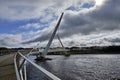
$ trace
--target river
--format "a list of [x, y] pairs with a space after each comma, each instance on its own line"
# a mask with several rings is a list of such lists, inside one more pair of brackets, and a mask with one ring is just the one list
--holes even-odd
[[[67, 57], [59, 55], [52, 55], [46, 56], [51, 58], [54, 60], [50, 60], [45, 62], [37, 62], [33, 59], [35, 59], [35, 56], [31, 56], [30, 59], [34, 61], [36, 63], [52, 73], [58, 77], [63, 80], [120, 80], [120, 55], [118, 54], [96, 54], [98, 55], [92, 54], [87, 55], [89, 54], [85, 55], [72, 55], [69, 57]], [[27, 75], [28, 80], [50, 80], [45, 77], [47, 76], [45, 76], [39, 71], [34, 67], [31, 64], [27, 63], [27, 73], [28, 77]]]

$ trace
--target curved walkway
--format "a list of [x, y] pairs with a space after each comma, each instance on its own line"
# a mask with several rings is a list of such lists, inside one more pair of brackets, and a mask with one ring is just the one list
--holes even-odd
[[16, 80], [15, 70], [14, 67], [13, 58], [14, 54], [10, 54], [8, 55], [0, 56], [0, 80]]

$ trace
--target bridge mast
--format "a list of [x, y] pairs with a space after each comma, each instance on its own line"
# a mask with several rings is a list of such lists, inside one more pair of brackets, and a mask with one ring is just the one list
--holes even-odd
[[42, 53], [42, 57], [43, 56], [47, 55], [48, 51], [49, 48], [53, 40], [59, 26], [62, 19], [64, 13], [62, 13], [59, 20], [58, 21], [58, 22], [54, 30], [54, 32], [53, 32], [51, 37], [50, 38], [48, 43], [46, 47]]

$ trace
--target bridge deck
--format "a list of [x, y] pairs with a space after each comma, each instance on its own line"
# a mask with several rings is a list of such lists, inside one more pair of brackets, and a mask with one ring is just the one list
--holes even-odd
[[16, 78], [14, 66], [13, 58], [13, 54], [8, 55], [0, 56], [0, 80], [16, 80]]

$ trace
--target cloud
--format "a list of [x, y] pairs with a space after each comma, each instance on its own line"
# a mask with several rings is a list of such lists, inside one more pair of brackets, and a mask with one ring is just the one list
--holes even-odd
[[40, 24], [38, 23], [29, 23], [25, 25], [18, 27], [21, 29], [28, 29], [32, 28], [33, 29], [37, 29], [41, 28]]
[[[45, 22], [50, 23], [44, 29], [36, 31], [37, 32], [27, 32], [26, 35], [27, 37], [28, 35], [33, 39], [30, 39], [30, 38], [23, 41], [23, 44], [25, 44], [37, 42], [41, 41], [42, 43], [41, 42], [42, 46], [50, 37], [57, 22], [58, 16], [63, 11], [65, 11], [65, 14], [60, 25], [58, 32], [64, 44], [68, 46], [74, 45], [77, 46], [82, 46], [101, 45], [112, 45], [112, 43], [118, 43], [120, 38], [117, 36], [120, 28], [120, 15], [119, 17], [120, 11], [120, 4], [119, 6], [120, 1], [118, 0], [101, 0], [104, 2], [100, 3], [97, 2], [95, 3], [93, 2], [97, 1], [99, 0], [75, 0], [77, 1], [71, 0], [63, 0], [65, 1], [57, 0], [58, 1], [54, 0], [41, 0], [31, 1], [33, 0], [25, 1], [20, 1], [16, 0], [15, 2], [14, 0], [12, 1], [0, 2], [0, 3], [3, 8], [0, 12], [0, 18], [14, 20], [19, 20], [30, 19], [39, 18], [40, 20], [40, 22]], [[25, 25], [24, 26], [21, 27], [26, 29], [32, 27], [33, 24], [29, 23]], [[86, 3], [92, 5], [91, 7], [86, 8]], [[54, 44], [54, 45], [58, 45], [56, 41]], [[6, 5], [2, 5], [3, 2]], [[100, 34], [105, 34], [103, 35], [98, 35]], [[8, 12], [7, 11], [9, 12], [7, 13], [4, 12]], [[2, 13], [6, 13], [4, 14], [2, 14]], [[83, 6], [84, 4], [84, 7], [81, 6]], [[114, 33], [114, 37], [113, 35]]]
[[[71, 0], [62, 0], [64, 1], [58, 0], [5, 0], [7, 1], [0, 0], [0, 8], [1, 6], [0, 14], [0, 18], [2, 19], [17, 20], [22, 20], [40, 18], [45, 18], [43, 17], [47, 16], [52, 13], [53, 15], [53, 13], [58, 16], [58, 14], [62, 11], [63, 11], [69, 7], [72, 6], [74, 6], [82, 4], [84, 1], [84, 3], [87, 2], [94, 1], [92, 0], [75, 0], [77, 1]], [[47, 17], [50, 18], [50, 17], [51, 16]]]
[[[119, 15], [120, 13], [119, 6], [120, 8], [119, 3], [120, 3], [119, 0], [115, 0], [117, 1], [115, 3], [114, 0], [105, 0], [104, 3], [98, 6], [96, 6], [96, 5], [88, 9], [83, 9], [79, 11], [68, 10], [66, 11], [60, 26], [59, 34], [60, 34], [62, 38], [67, 37], [69, 37], [73, 35], [79, 35], [77, 34], [85, 35], [89, 35], [94, 33], [95, 34], [99, 34], [99, 33], [111, 31], [120, 29], [120, 22], [119, 24], [120, 19]], [[45, 40], [49, 39], [49, 37], [48, 33], [46, 34], [47, 30], [49, 33], [49, 28], [51, 28], [51, 24], [46, 31], [41, 31], [41, 33], [44, 34], [35, 39], [29, 42], [39, 41], [40, 40]], [[113, 6], [115, 7], [112, 7]]]
[[[89, 35], [88, 41], [87, 41], [83, 40], [88, 43], [85, 43], [90, 46], [107, 46], [116, 45], [120, 45], [120, 36], [119, 38], [120, 33], [119, 30], [117, 31], [109, 32], [105, 33], [101, 33], [97, 35], [93, 34], [95, 35]], [[92, 38], [92, 39], [91, 40], [91, 38]]]
[[[105, 33], [107, 32], [97, 34], [96, 36], [96, 34], [82, 35], [80, 34], [74, 35], [67, 37], [61, 38], [61, 35], [60, 37], [62, 42], [65, 47], [80, 46], [84, 47], [87, 46], [107, 46], [116, 45], [120, 45], [120, 41], [119, 43], [120, 38], [119, 35], [120, 35], [119, 30], [117, 31], [109, 32]], [[40, 42], [40, 46], [43, 47], [44, 46], [45, 47], [48, 41], [46, 41], [50, 38], [44, 40], [42, 39], [35, 38], [37, 39], [39, 39], [35, 41], [33, 37], [33, 40], [30, 39], [30, 40], [26, 42], [28, 43], [24, 42], [26, 43], [22, 45], [26, 45], [29, 44], [30, 46], [31, 43], [35, 44], [36, 42]], [[60, 47], [61, 46], [59, 40], [58, 42], [56, 35], [55, 38], [52, 43], [51, 46], [52, 47], [58, 47], [59, 46]], [[42, 40], [44, 41], [41, 41]]]
[[116, 43], [120, 43], [120, 38], [116, 38], [112, 39], [109, 39], [111, 40], [107, 39], [108, 41], [114, 43], [112, 42]]
[[115, 43], [120, 43], [120, 36], [119, 38], [120, 34], [118, 31], [117, 35], [111, 36], [107, 38], [105, 38], [103, 39], [109, 42], [114, 44]]
[[3, 1], [1, 0], [0, 3], [1, 10], [0, 13], [0, 17], [3, 19], [18, 20], [31, 19], [35, 18], [39, 18], [42, 14], [40, 13], [48, 6], [44, 6], [46, 3], [49, 7], [51, 4], [47, 4], [51, 2], [48, 0], [42, 1], [44, 0], [33, 0], [35, 1], [31, 0], [20, 0], [22, 1], [17, 0], [13, 0], [9, 1], [10, 0]]
[[[103, 5], [99, 6], [100, 7], [95, 6], [92, 8], [87, 10], [83, 10], [84, 12], [81, 11], [77, 12], [71, 11], [67, 11], [64, 17], [64, 20], [62, 24], [61, 25], [61, 29], [63, 29], [64, 33], [62, 34], [68, 35], [77, 34], [79, 33], [87, 35], [93, 33], [93, 32], [97, 32], [98, 34], [98, 32], [107, 31], [117, 30], [120, 29], [120, 22], [119, 24], [120, 19], [119, 15], [120, 13], [120, 9], [119, 11], [120, 7], [119, 5], [120, 1], [119, 0], [115, 0], [117, 1], [115, 3], [114, 0], [106, 0]], [[112, 7], [113, 6], [115, 7]]]
[[[44, 30], [39, 30], [35, 32], [31, 32], [27, 34], [28, 35], [30, 35], [35, 36], [31, 39], [27, 40], [22, 43], [25, 44], [26, 44], [34, 42], [42, 42], [49, 39], [55, 27], [56, 21], [53, 21], [50, 25], [50, 26], [43, 29]], [[26, 35], [26, 33], [22, 33], [25, 34]]]
[[22, 36], [19, 34], [14, 35], [12, 34], [0, 34], [0, 46], [3, 47], [8, 47], [19, 46], [22, 41]]

